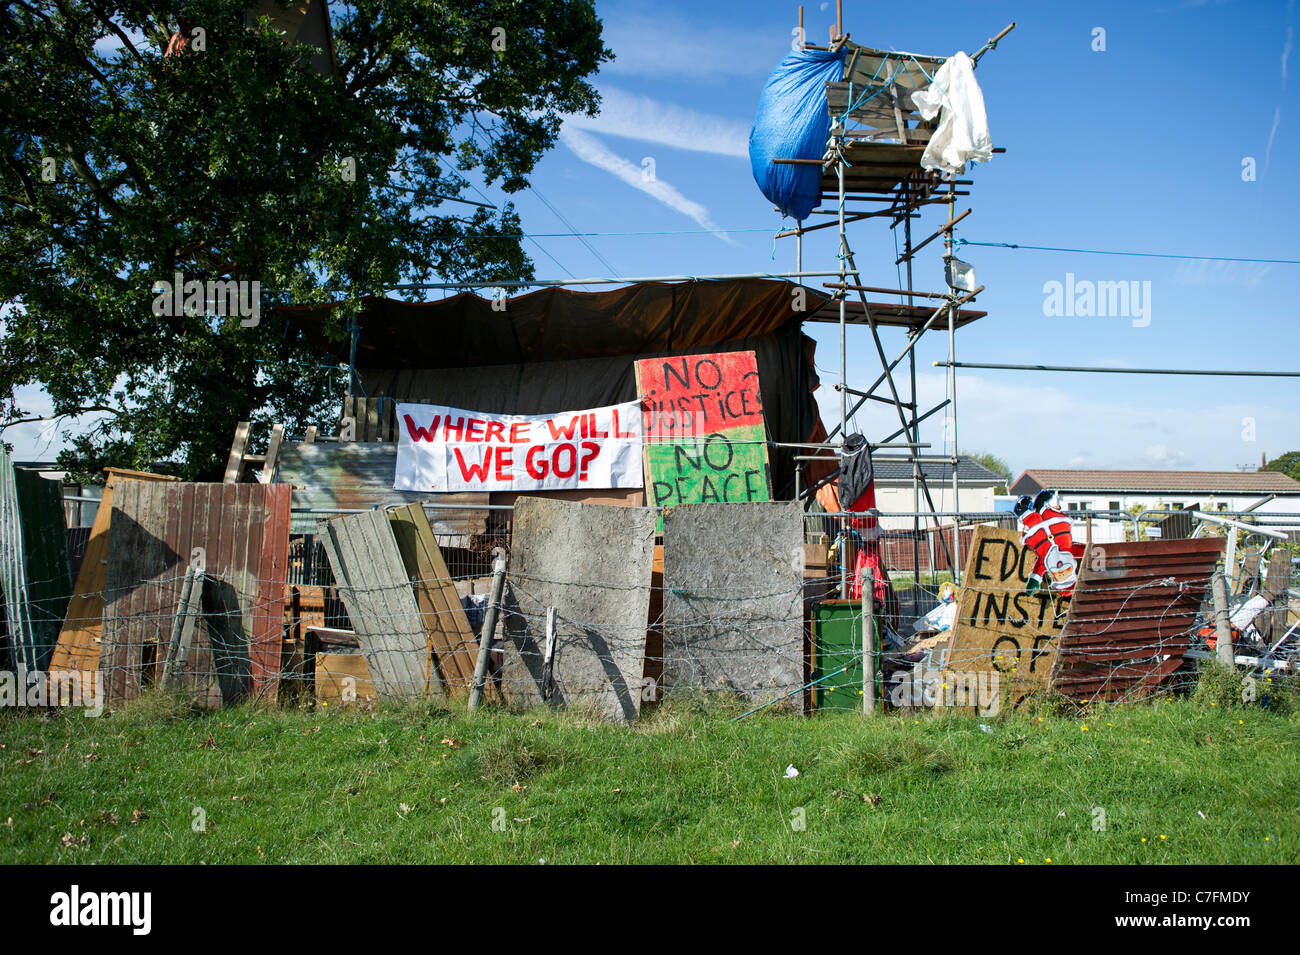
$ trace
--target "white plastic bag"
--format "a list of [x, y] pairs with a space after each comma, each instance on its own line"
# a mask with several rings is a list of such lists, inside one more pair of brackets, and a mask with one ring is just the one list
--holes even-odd
[[965, 52], [959, 51], [940, 65], [928, 89], [912, 93], [912, 99], [922, 117], [927, 120], [940, 116], [939, 126], [932, 136], [922, 157], [921, 164], [924, 169], [936, 169], [953, 176], [962, 172], [967, 162], [987, 162], [992, 156], [992, 145], [982, 93], [974, 77], [972, 61]]

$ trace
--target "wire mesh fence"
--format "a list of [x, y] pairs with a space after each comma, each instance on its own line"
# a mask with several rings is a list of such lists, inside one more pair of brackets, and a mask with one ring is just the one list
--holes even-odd
[[[963, 660], [942, 618], [952, 566], [944, 561], [894, 568], [894, 549], [915, 553], [919, 541], [909, 532], [883, 530], [866, 514], [807, 514], [797, 570], [789, 587], [767, 593], [711, 586], [688, 593], [665, 585], [660, 565], [642, 587], [630, 588], [611, 579], [540, 578], [510, 571], [485, 660], [487, 699], [515, 707], [545, 703], [581, 707], [612, 696], [633, 714], [675, 697], [724, 696], [789, 711], [860, 710], [871, 694], [885, 706], [1009, 705], [1053, 691], [1053, 681], [1079, 661], [1109, 666], [1114, 702], [1182, 691], [1199, 661], [1216, 655], [1208, 576], [1183, 581], [1173, 590], [1159, 577], [1134, 587], [1115, 587], [1116, 599], [1094, 636], [1145, 626], [1157, 635], [1108, 663], [1103, 649], [1057, 652], [1062, 610], [1045, 595], [1027, 596], [1013, 588], [976, 587], [1024, 614], [1029, 651]], [[52, 702], [74, 702], [88, 685], [110, 706], [154, 687], [179, 687], [210, 707], [246, 700], [315, 704], [435, 695], [464, 696], [471, 690], [473, 667], [449, 665], [453, 657], [478, 660], [495, 558], [510, 558], [512, 527], [509, 511], [501, 511], [480, 536], [436, 535], [446, 561], [447, 576], [404, 578], [365, 590], [338, 582], [317, 535], [297, 535], [291, 540], [284, 580], [224, 580], [207, 574], [188, 606], [177, 602], [188, 569], [179, 563], [171, 574], [128, 581], [80, 597], [98, 598], [98, 612], [67, 612], [59, 639], [83, 639], [82, 669], [51, 667], [55, 646], [39, 647], [35, 673], [15, 659], [8, 633], [0, 634], [0, 666], [15, 675], [9, 693]], [[1268, 556], [1285, 570], [1284, 593], [1264, 600], [1264, 562], [1228, 573], [1234, 653], [1245, 672], [1292, 684], [1300, 658], [1300, 630], [1294, 605], [1298, 580], [1289, 549], [1277, 545]], [[646, 617], [621, 623], [569, 617], [538, 594], [558, 584], [648, 597]], [[457, 599], [440, 607], [420, 606], [417, 617], [370, 612], [363, 634], [346, 612], [352, 598], [424, 588], [450, 589]], [[882, 552], [894, 601], [876, 602], [869, 620], [844, 586], [857, 571], [857, 553], [872, 546]], [[967, 549], [978, 525], [1014, 526], [1009, 515], [974, 514], [927, 531], [926, 552], [944, 535]], [[1177, 670], [1156, 686], [1121, 679], [1129, 668], [1173, 662]], [[1190, 592], [1201, 601], [1190, 623], [1164, 628], [1163, 623]], [[400, 648], [368, 635], [413, 628], [421, 635], [417, 644]], [[860, 681], [865, 655], [876, 670], [874, 694]], [[841, 611], [838, 632], [817, 616], [828, 605]], [[127, 620], [118, 610], [127, 590], [137, 594]], [[266, 616], [277, 622], [270, 630], [253, 625]], [[1108, 589], [1100, 586], [1091, 595], [1104, 601]], [[34, 604], [35, 615], [54, 610]], [[725, 654], [714, 649], [725, 636]]]

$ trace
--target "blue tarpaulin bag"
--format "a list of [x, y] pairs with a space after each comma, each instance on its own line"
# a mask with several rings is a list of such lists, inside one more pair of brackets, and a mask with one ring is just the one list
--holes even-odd
[[771, 75], [763, 89], [749, 140], [749, 151], [753, 176], [763, 195], [773, 202], [783, 214], [802, 221], [818, 203], [820, 168], [812, 165], [771, 163], [774, 158], [821, 159], [825, 151], [830, 120], [824, 85], [843, 79], [844, 51], [796, 50], [787, 54]]

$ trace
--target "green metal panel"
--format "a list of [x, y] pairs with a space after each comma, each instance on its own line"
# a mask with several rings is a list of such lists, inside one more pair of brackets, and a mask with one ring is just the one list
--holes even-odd
[[28, 671], [43, 671], [48, 665], [65, 615], [72, 588], [67, 549], [67, 533], [60, 483], [28, 471], [15, 469], [8, 455], [0, 448], [0, 588], [5, 591], [8, 629], [19, 668]]
[[[813, 705], [815, 710], [849, 710], [861, 712], [863, 704], [862, 690], [863, 684], [863, 618], [861, 601], [845, 600], [823, 600], [812, 611], [813, 637], [813, 679], [817, 680], [834, 673], [830, 678], [813, 686]], [[877, 701], [883, 699], [881, 667], [877, 656]], [[875, 651], [879, 653], [880, 623], [878, 617], [875, 628]], [[842, 673], [834, 672], [847, 665], [849, 669]]]

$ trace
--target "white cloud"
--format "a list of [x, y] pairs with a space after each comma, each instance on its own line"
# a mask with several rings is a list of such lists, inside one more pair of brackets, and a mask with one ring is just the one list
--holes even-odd
[[703, 228], [712, 232], [725, 242], [736, 244], [719, 227], [705, 206], [687, 198], [671, 184], [656, 176], [648, 176], [642, 167], [613, 152], [591, 134], [570, 127], [566, 124], [560, 134], [560, 140], [581, 160], [611, 173], [628, 185], [643, 192], [676, 211], [691, 218]]
[[1149, 465], [1155, 469], [1180, 468], [1188, 465], [1190, 458], [1182, 450], [1170, 449], [1165, 443], [1149, 445], [1146, 449], [1146, 458]]
[[1288, 75], [1287, 70], [1289, 57], [1293, 50], [1294, 28], [1288, 25], [1286, 39], [1281, 58], [1281, 76], [1284, 89], [1285, 87]]
[[752, 78], [765, 76], [777, 62], [764, 54], [773, 48], [773, 33], [769, 30], [748, 29], [733, 25], [713, 27], [689, 21], [658, 8], [648, 14], [624, 7], [605, 16], [603, 34], [605, 43], [615, 54], [615, 61], [602, 66], [602, 73], [629, 75], [667, 80], [679, 79], [716, 81], [736, 77]]
[[1175, 268], [1173, 275], [1174, 281], [1179, 284], [1194, 286], [1235, 285], [1255, 288], [1272, 269], [1269, 264], [1200, 260], [1181, 260]]
[[1271, 159], [1271, 152], [1280, 124], [1281, 109], [1279, 104], [1275, 109], [1275, 115], [1268, 139], [1266, 150], [1266, 155], [1265, 168], [1268, 169]]
[[[958, 437], [962, 451], [989, 451], [1005, 459], [1016, 473], [1028, 468], [1179, 468], [1233, 471], [1239, 464], [1258, 463], [1261, 450], [1273, 455], [1294, 445], [1294, 419], [1282, 409], [1240, 400], [1240, 391], [1227, 387], [1207, 391], [1205, 400], [1177, 404], [1136, 406], [1123, 384], [1112, 376], [1025, 374], [1025, 383], [958, 373]], [[894, 409], [873, 402], [859, 411], [849, 430], [860, 430], [871, 440], [881, 440], [900, 426]], [[816, 393], [824, 422], [830, 430], [839, 423], [839, 395], [832, 389], [836, 376], [826, 375]], [[946, 398], [946, 376], [938, 372], [917, 375], [922, 411]], [[932, 444], [923, 454], [951, 453], [951, 444], [944, 448], [943, 410], [921, 424], [921, 441]], [[1243, 441], [1244, 419], [1253, 419], [1257, 441]], [[851, 375], [850, 386], [863, 388], [875, 378], [873, 374], [865, 380]], [[1235, 399], [1215, 405], [1215, 392]], [[887, 385], [875, 393], [888, 396]]]
[[702, 113], [610, 87], [601, 87], [602, 107], [599, 117], [572, 115], [565, 117], [565, 126], [599, 133], [661, 144], [675, 148], [742, 158], [748, 158], [749, 125], [723, 117]]

